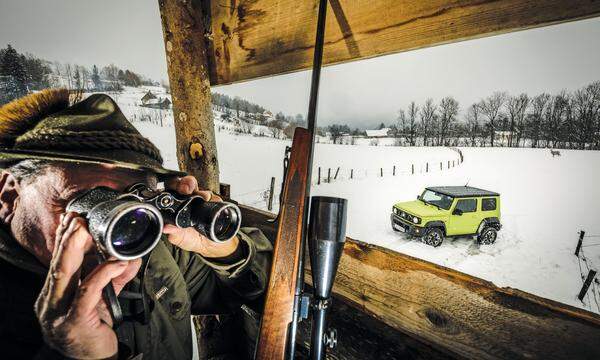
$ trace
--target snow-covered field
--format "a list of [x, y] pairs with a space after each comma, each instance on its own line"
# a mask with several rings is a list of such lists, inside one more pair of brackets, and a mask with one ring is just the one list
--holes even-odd
[[[493, 282], [499, 286], [507, 286], [600, 313], [593, 298], [593, 290], [599, 296], [597, 283], [583, 304], [576, 297], [582, 284], [578, 259], [573, 254], [580, 229], [587, 232], [585, 254], [591, 263], [600, 265], [600, 246], [592, 245], [600, 242], [600, 226], [600, 185], [600, 152], [561, 150], [561, 157], [552, 157], [548, 149], [462, 148], [464, 163], [458, 164], [458, 153], [453, 149], [437, 147], [410, 148], [386, 146], [316, 144], [313, 177], [313, 194], [338, 196], [349, 199], [348, 236], [385, 247], [464, 272]], [[389, 222], [389, 213], [394, 202], [414, 199], [425, 186], [446, 185], [467, 185], [496, 191], [501, 194], [503, 227], [495, 244], [481, 247], [469, 238], [447, 239], [439, 248], [433, 248], [392, 231]], [[290, 141], [257, 136], [234, 134], [230, 123], [216, 122], [218, 151], [222, 182], [231, 184], [232, 196], [242, 203], [265, 209], [264, 191], [268, 189], [271, 176], [276, 177], [277, 192], [281, 181], [283, 153]], [[129, 89], [116, 99], [127, 115], [134, 120], [134, 125], [160, 148], [168, 166], [176, 167], [174, 131], [170, 111], [139, 108], [136, 104], [144, 91]], [[164, 126], [139, 121], [141, 111], [161, 111]], [[338, 179], [317, 185], [318, 166], [324, 178], [330, 167], [333, 175], [339, 166]], [[447, 163], [454, 160], [456, 166], [448, 169]], [[396, 176], [391, 175], [396, 165]], [[349, 179], [352, 168], [353, 179]]]

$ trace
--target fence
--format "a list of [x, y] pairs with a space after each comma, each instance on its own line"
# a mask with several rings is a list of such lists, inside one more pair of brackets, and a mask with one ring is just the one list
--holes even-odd
[[385, 167], [362, 168], [334, 167], [326, 167], [318, 166], [313, 173], [312, 185], [318, 185], [334, 182], [356, 180], [361, 180], [375, 177], [382, 178], [411, 175], [449, 170], [463, 163], [464, 157], [460, 149], [450, 148], [459, 155], [456, 159], [439, 161], [441, 160], [428, 161], [420, 163], [400, 164], [392, 164]]
[[[340, 181], [358, 180], [375, 177], [382, 178], [431, 172], [448, 170], [462, 164], [464, 158], [460, 149], [450, 148], [458, 153], [458, 158], [452, 160], [434, 161], [401, 165], [391, 165], [385, 168], [384, 167], [363, 169], [354, 168], [336, 167], [335, 168], [318, 166], [313, 170], [312, 179], [312, 185], [318, 185]], [[230, 197], [245, 205], [251, 206], [263, 210], [277, 212], [279, 204], [279, 194], [281, 190], [281, 179], [272, 177], [269, 183], [264, 187], [238, 193], [233, 192]]]
[[[600, 246], [600, 235], [586, 235], [585, 231], [581, 230], [579, 236], [574, 255], [577, 256], [582, 283], [583, 284], [577, 298], [591, 310], [594, 311], [594, 304], [595, 306], [595, 311], [600, 312], [600, 282], [596, 276], [597, 275], [598, 267], [593, 263], [593, 259], [585, 254], [586, 248]], [[597, 239], [597, 241], [593, 243], [593, 239]], [[590, 243], [588, 239], [592, 239]]]

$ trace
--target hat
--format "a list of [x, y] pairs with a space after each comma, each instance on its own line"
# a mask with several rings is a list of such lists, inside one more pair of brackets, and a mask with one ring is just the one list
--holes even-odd
[[112, 164], [118, 167], [155, 172], [159, 177], [172, 176], [183, 176], [182, 172], [166, 169], [162, 166], [163, 160], [158, 149], [147, 139], [141, 135], [122, 113], [118, 106], [109, 96], [102, 94], [95, 94], [69, 107], [69, 91], [65, 89], [48, 89], [37, 93], [31, 94], [0, 107], [0, 166], [27, 159], [40, 159], [102, 164]]

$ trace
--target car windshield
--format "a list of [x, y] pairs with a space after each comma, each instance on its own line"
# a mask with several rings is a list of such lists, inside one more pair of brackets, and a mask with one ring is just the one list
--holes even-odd
[[426, 203], [431, 204], [443, 209], [448, 210], [451, 206], [453, 201], [452, 197], [430, 190], [425, 190], [420, 199]]

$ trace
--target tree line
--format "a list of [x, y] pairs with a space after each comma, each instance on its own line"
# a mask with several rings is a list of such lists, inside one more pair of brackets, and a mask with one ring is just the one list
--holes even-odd
[[[407, 107], [399, 110], [396, 123], [389, 126], [388, 136], [397, 138], [397, 145], [412, 146], [469, 146], [476, 147], [495, 146], [545, 148], [589, 149], [600, 150], [600, 81], [596, 81], [572, 92], [564, 90], [556, 94], [542, 93], [533, 96], [525, 93], [511, 95], [506, 92], [496, 92], [467, 107], [462, 116], [459, 102], [452, 96], [445, 97], [438, 102], [429, 97], [422, 105], [412, 101]], [[334, 142], [346, 135], [365, 136], [358, 130], [351, 131], [347, 125], [333, 124], [326, 129]], [[381, 123], [379, 130], [385, 125]]]
[[51, 87], [62, 87], [75, 90], [92, 91], [119, 91], [125, 86], [158, 85], [154, 81], [128, 69], [122, 69], [112, 64], [99, 68], [95, 65], [89, 67], [76, 64], [53, 62], [42, 59], [30, 54], [21, 54], [9, 44], [6, 48], [0, 48], [0, 105], [25, 95], [30, 92]]
[[404, 138], [406, 145], [414, 146], [418, 143], [427, 146], [496, 146], [544, 148], [600, 149], [600, 80], [571, 92], [564, 90], [556, 94], [543, 93], [532, 96], [525, 93], [511, 95], [505, 92], [495, 92], [468, 107], [462, 119], [459, 119], [460, 106], [457, 100], [449, 96], [436, 103], [431, 97], [422, 104], [410, 103], [407, 108], [399, 110], [397, 124], [391, 127], [391, 135]]

